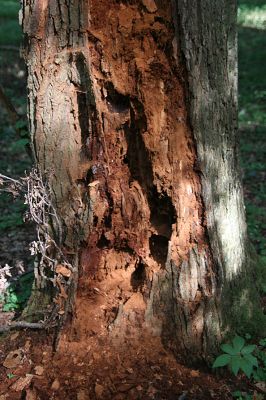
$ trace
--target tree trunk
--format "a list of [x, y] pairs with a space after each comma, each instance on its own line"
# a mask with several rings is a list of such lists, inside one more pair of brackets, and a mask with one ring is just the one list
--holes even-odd
[[[162, 0], [123, 1], [107, 0], [23, 0], [22, 21], [25, 38], [25, 55], [28, 67], [29, 118], [38, 167], [50, 188], [52, 203], [58, 218], [50, 211], [50, 234], [56, 243], [49, 242], [49, 258], [54, 259], [55, 285], [59, 294], [56, 300], [62, 314], [67, 312], [61, 300], [72, 294], [78, 280], [74, 320], [68, 334], [79, 338], [106, 332], [119, 342], [128, 336], [137, 338], [141, 335], [160, 336], [164, 344], [180, 356], [189, 350], [191, 358], [206, 357], [212, 353], [233, 320], [234, 302], [230, 315], [227, 302], [236, 286], [242, 289], [248, 269], [243, 199], [238, 173], [236, 146], [237, 112], [236, 107], [236, 6], [232, 0], [179, 0], [166, 2]], [[71, 270], [69, 274], [59, 268], [63, 265]], [[47, 265], [41, 281], [48, 275]]]

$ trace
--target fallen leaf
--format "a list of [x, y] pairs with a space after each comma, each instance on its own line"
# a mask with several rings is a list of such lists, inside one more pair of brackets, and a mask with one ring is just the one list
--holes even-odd
[[22, 363], [23, 359], [23, 353], [21, 349], [16, 350], [12, 351], [7, 355], [7, 356], [3, 363], [3, 366], [8, 369], [17, 367], [18, 365]]
[[16, 332], [10, 336], [10, 340], [13, 341], [19, 336], [19, 332]]
[[60, 383], [58, 379], [55, 379], [52, 384], [51, 388], [52, 390], [57, 391], [60, 387]]
[[190, 373], [191, 377], [199, 377], [200, 376], [200, 372], [197, 370], [191, 370]]
[[96, 384], [95, 387], [95, 393], [97, 398], [102, 398], [102, 396], [104, 391], [104, 387], [102, 385], [98, 384]]
[[22, 377], [17, 380], [11, 387], [12, 390], [17, 391], [21, 391], [27, 386], [30, 384], [33, 377], [33, 375], [32, 374], [28, 374], [24, 377]]
[[34, 370], [37, 376], [38, 375], [39, 376], [43, 374], [44, 370], [43, 366], [36, 366], [34, 369]]

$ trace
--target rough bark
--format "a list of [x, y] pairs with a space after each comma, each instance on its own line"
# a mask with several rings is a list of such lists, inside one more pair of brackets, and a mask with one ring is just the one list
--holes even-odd
[[[160, 335], [164, 343], [178, 354], [190, 350], [191, 358], [205, 356], [214, 349], [222, 334], [223, 313], [221, 306], [221, 294], [225, 283], [243, 274], [246, 258], [245, 244], [246, 238], [242, 193], [237, 173], [235, 144], [236, 120], [236, 87], [235, 6], [232, 1], [180, 0], [170, 2], [149, 0], [138, 1], [92, 0], [23, 0], [21, 19], [25, 36], [25, 54], [28, 66], [29, 116], [36, 160], [52, 191], [52, 201], [61, 223], [53, 224], [54, 239], [78, 275], [75, 322], [71, 325], [73, 337], [87, 336], [105, 331], [120, 340], [124, 335]], [[63, 298], [60, 282], [56, 281]]]

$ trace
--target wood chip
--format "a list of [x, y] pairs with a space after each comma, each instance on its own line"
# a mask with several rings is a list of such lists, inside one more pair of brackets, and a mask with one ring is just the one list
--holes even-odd
[[191, 377], [199, 377], [200, 376], [200, 372], [197, 370], [191, 370], [190, 373]]
[[24, 388], [30, 384], [32, 380], [33, 376], [32, 374], [28, 374], [24, 377], [22, 377], [17, 380], [11, 387], [11, 389], [18, 392], [24, 390]]

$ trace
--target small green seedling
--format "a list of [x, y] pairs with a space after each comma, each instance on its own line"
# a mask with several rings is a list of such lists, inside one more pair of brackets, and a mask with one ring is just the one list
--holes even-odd
[[213, 365], [213, 368], [228, 366], [229, 368], [234, 374], [236, 376], [241, 369], [249, 379], [251, 375], [254, 371], [254, 368], [258, 368], [258, 359], [252, 354], [256, 348], [256, 345], [245, 345], [245, 339], [239, 336], [235, 336], [231, 344], [225, 344], [221, 345], [221, 348], [225, 353], [217, 357]]

